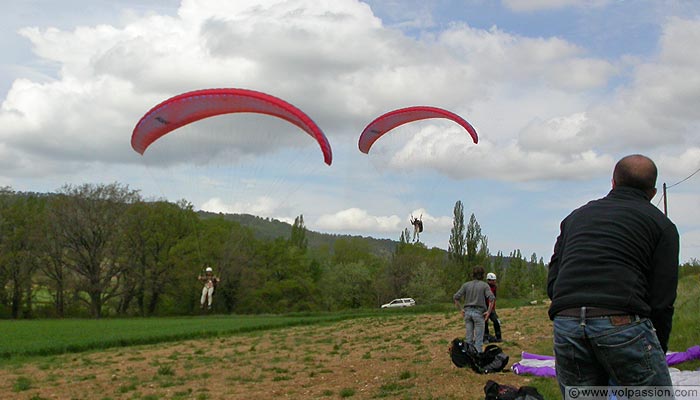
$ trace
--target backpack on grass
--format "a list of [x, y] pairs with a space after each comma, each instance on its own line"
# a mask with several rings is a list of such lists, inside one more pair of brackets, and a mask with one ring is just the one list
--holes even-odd
[[449, 353], [452, 361], [455, 366], [459, 368], [463, 368], [469, 366], [470, 368], [473, 363], [472, 359], [467, 353], [467, 346], [471, 346], [459, 338], [455, 338], [451, 343], [449, 347]]
[[538, 392], [536, 388], [529, 386], [522, 386], [518, 388], [511, 386], [498, 384], [496, 381], [488, 380], [484, 387], [484, 391], [486, 396], [484, 400], [544, 400], [544, 397]]
[[477, 373], [484, 374], [502, 371], [508, 363], [509, 358], [502, 350], [499, 346], [492, 344], [487, 346], [482, 353], [477, 352], [476, 348], [472, 345], [467, 343], [461, 338], [455, 338], [451, 343], [449, 349], [450, 356], [453, 364], [459, 368], [469, 367]]
[[479, 354], [479, 358], [480, 360], [478, 364], [483, 371], [482, 373], [500, 372], [505, 368], [509, 360], [509, 356], [506, 355], [498, 345], [492, 344], [488, 344], [484, 350], [484, 352]]

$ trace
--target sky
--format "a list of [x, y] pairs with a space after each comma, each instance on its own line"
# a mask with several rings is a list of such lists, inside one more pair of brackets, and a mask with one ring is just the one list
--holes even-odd
[[[251, 214], [291, 222], [301, 214], [309, 230], [398, 240], [412, 217], [422, 217], [425, 229], [419, 240], [428, 246], [447, 249], [456, 201], [462, 201], [466, 222], [473, 213], [492, 253], [520, 251], [524, 257], [550, 258], [561, 220], [572, 210], [609, 192], [613, 164], [625, 155], [640, 153], [653, 158], [659, 169], [658, 185], [667, 184], [666, 207], [681, 236], [681, 262], [700, 258], [700, 172], [700, 112], [700, 3], [687, 1], [561, 0], [204, 0], [23, 0], [4, 3], [0, 19], [0, 185], [19, 191], [56, 192], [66, 185], [119, 183], [140, 191], [144, 199], [188, 200], [198, 210]], [[334, 153], [331, 166], [325, 164], [318, 144], [296, 126], [280, 119], [256, 113], [227, 114], [202, 120], [176, 130], [158, 140], [141, 155], [130, 147], [131, 134], [142, 115], [159, 103], [178, 94], [205, 88], [242, 88], [263, 92], [287, 101], [306, 113], [323, 131]], [[358, 137], [367, 124], [386, 111], [417, 105], [441, 107], [464, 117], [479, 132], [477, 145], [458, 124], [446, 119], [429, 119], [404, 125], [385, 134], [366, 155], [358, 150]], [[663, 210], [663, 198], [659, 194], [651, 201]]]

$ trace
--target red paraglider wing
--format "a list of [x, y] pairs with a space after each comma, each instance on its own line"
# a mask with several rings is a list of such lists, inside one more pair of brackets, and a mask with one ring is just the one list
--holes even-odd
[[320, 146], [324, 156], [325, 163], [331, 166], [332, 158], [332, 153], [330, 145], [325, 135], [310, 117], [296, 107], [285, 101], [267, 94], [251, 90], [232, 88], [198, 90], [181, 94], [164, 101], [154, 107], [143, 116], [137, 124], [133, 131], [131, 141], [132, 148], [141, 155], [155, 141], [164, 135], [178, 128], [198, 120], [222, 114], [245, 112], [266, 114], [283, 119], [297, 126], [314, 138]]
[[474, 144], [478, 143], [478, 138], [476, 130], [464, 119], [458, 115], [449, 111], [440, 108], [427, 106], [414, 106], [391, 111], [384, 114], [374, 120], [365, 128], [360, 136], [358, 144], [359, 149], [364, 153], [368, 153], [372, 145], [383, 135], [389, 131], [401, 125], [415, 121], [433, 118], [444, 118], [449, 119], [457, 123], [466, 129], [472, 138]]

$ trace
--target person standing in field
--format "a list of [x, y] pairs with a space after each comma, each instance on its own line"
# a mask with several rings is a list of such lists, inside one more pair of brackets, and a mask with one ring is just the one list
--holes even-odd
[[648, 157], [636, 154], [622, 158], [614, 167], [611, 191], [603, 198], [592, 201], [572, 212], [562, 221], [549, 266], [547, 290], [551, 301], [549, 316], [553, 321], [556, 374], [563, 396], [567, 386], [605, 386], [609, 384], [629, 386], [672, 386], [665, 356], [671, 331], [678, 279], [679, 236], [676, 226], [650, 202], [656, 193], [657, 167]]
[[[502, 338], [501, 325], [496, 310], [497, 288], [497, 277], [495, 273], [489, 272], [486, 277], [490, 289], [494, 296], [492, 311], [489, 317], [485, 322], [484, 337], [484, 343], [488, 343], [493, 342], [495, 343], [502, 342]], [[494, 328], [495, 337], [491, 337], [489, 333], [489, 321], [493, 322]]]
[[199, 275], [197, 279], [204, 283], [204, 288], [203, 286], [200, 302], [202, 310], [206, 304], [207, 309], [211, 309], [212, 305], [213, 297], [214, 290], [219, 281], [218, 277], [214, 276], [213, 271], [211, 267], [206, 267], [204, 275]]
[[[483, 281], [484, 275], [484, 269], [480, 266], [475, 266], [472, 271], [472, 276], [473, 280], [464, 283], [460, 288], [453, 296], [453, 300], [456, 307], [461, 310], [461, 314], [464, 320], [466, 333], [465, 342], [468, 344], [474, 345], [478, 352], [483, 352], [483, 339], [485, 323], [493, 309], [495, 298], [488, 284]], [[464, 301], [463, 306], [459, 303], [462, 298]]]

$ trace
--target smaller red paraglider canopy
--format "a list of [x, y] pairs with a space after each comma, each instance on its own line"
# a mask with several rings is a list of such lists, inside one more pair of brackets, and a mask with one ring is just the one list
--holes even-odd
[[359, 138], [358, 145], [360, 151], [367, 154], [374, 143], [382, 136], [389, 131], [401, 125], [419, 120], [435, 118], [445, 118], [453, 121], [457, 123], [467, 130], [475, 144], [479, 142], [476, 130], [464, 119], [458, 115], [442, 108], [427, 106], [412, 106], [387, 112], [374, 120], [364, 129]]
[[320, 146], [323, 153], [325, 163], [331, 166], [332, 158], [332, 153], [330, 145], [324, 133], [309, 116], [291, 104], [279, 98], [260, 92], [245, 89], [231, 88], [220, 88], [199, 90], [180, 94], [164, 101], [154, 107], [140, 119], [133, 131], [131, 141], [132, 148], [142, 155], [150, 145], [165, 134], [190, 123], [206, 118], [223, 114], [245, 112], [265, 114], [277, 117], [296, 125], [316, 140]]

